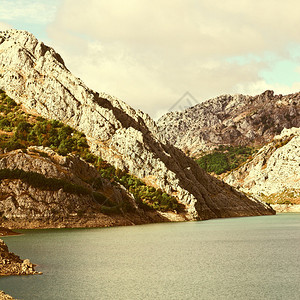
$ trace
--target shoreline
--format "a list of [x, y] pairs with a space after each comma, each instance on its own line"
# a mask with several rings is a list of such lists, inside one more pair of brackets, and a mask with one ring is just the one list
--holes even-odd
[[276, 211], [274, 209], [274, 213], [270, 214], [237, 214], [233, 216], [223, 216], [205, 219], [195, 219], [189, 218], [185, 212], [180, 212], [178, 213], [171, 211], [164, 212], [160, 211], [147, 211], [142, 214], [128, 213], [121, 215], [105, 215], [101, 213], [94, 214], [87, 217], [81, 218], [77, 217], [53, 219], [41, 220], [37, 219], [31, 220], [18, 219], [2, 221], [0, 228], [0, 238], [6, 236], [15, 236], [24, 234], [13, 231], [14, 230], [41, 229], [62, 229], [107, 228], [125, 226], [144, 225], [148, 224], [171, 223], [198, 221], [204, 221], [216, 219], [233, 218], [263, 216], [275, 215]]
[[0, 239], [0, 258], [1, 256], [0, 265], [0, 277], [4, 276], [19, 275], [30, 275], [43, 274], [40, 272], [35, 271], [35, 269], [36, 265], [31, 263], [29, 259], [22, 259], [17, 255], [12, 252], [9, 251], [8, 247], [4, 241]]
[[300, 213], [300, 204], [271, 204], [271, 207], [278, 213]]
[[0, 237], [7, 236], [17, 236], [22, 234], [20, 233], [14, 232], [13, 230], [3, 227], [0, 227]]
[[66, 218], [53, 221], [54, 220], [33, 220], [29, 221], [25, 220], [18, 220], [2, 222], [2, 227], [0, 227], [0, 238], [3, 236], [8, 236], [21, 235], [22, 233], [15, 232], [14, 230], [39, 229], [65, 229], [94, 228], [106, 228], [122, 226], [129, 226], [149, 224], [179, 222], [190, 221], [184, 213], [164, 212], [150, 211], [141, 215], [135, 214], [128, 214], [116, 216], [99, 214], [95, 215], [90, 218]]
[[141, 225], [165, 223], [172, 223], [196, 221], [204, 221], [216, 219], [238, 218], [243, 217], [249, 217], [275, 215], [276, 214], [260, 214], [228, 216], [205, 219], [191, 219], [187, 217], [185, 213], [163, 212], [154, 211], [156, 212], [147, 212], [143, 215], [129, 214], [118, 216], [118, 220], [112, 216], [105, 215], [100, 214], [90, 219], [86, 218], [80, 219], [62, 219], [54, 221], [50, 220], [45, 221], [37, 220], [26, 221], [24, 220], [16, 220], [12, 222], [2, 222], [2, 227], [0, 227], [0, 238], [6, 236], [13, 236], [22, 235], [23, 233], [14, 232], [13, 230], [50, 229], [77, 229], [100, 228], [106, 228]]

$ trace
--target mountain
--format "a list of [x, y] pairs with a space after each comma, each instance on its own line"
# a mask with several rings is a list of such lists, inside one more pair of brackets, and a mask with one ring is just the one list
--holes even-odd
[[217, 148], [221, 145], [238, 146], [261, 146], [271, 141], [273, 137], [281, 132], [283, 128], [300, 127], [300, 93], [283, 96], [284, 95], [274, 95], [274, 91], [266, 91], [258, 96], [233, 95], [225, 95], [217, 97], [196, 105], [181, 112], [170, 112], [161, 117], [157, 122], [159, 130], [165, 139], [191, 156], [197, 157], [203, 154]]
[[[117, 170], [109, 164], [91, 153], [85, 135], [55, 120], [47, 120], [27, 113], [1, 90], [0, 92], [0, 187], [1, 191], [0, 212], [0, 220], [3, 226], [13, 228], [70, 227], [93, 227], [161, 222], [168, 220], [162, 214], [177, 220], [184, 220], [184, 213], [176, 198], [152, 187], [148, 187], [139, 179], [123, 171]], [[176, 210], [177, 214], [170, 212]]]
[[231, 172], [224, 177], [225, 182], [261, 200], [271, 204], [279, 211], [283, 209], [287, 211], [300, 211], [300, 128], [292, 128], [290, 129], [284, 129], [280, 135], [275, 136], [273, 140], [262, 148], [249, 160], [243, 165], [237, 169]]
[[79, 79], [70, 73], [60, 55], [51, 48], [38, 41], [32, 34], [24, 31], [11, 30], [0, 33], [0, 88], [20, 105], [25, 112], [51, 120], [58, 120], [84, 134], [93, 154], [99, 156], [117, 169], [132, 174], [147, 184], [177, 198], [186, 207], [187, 219], [205, 219], [221, 217], [273, 214], [272, 210], [258, 201], [252, 201], [229, 186], [207, 174], [191, 159], [161, 136], [155, 122], [146, 114], [135, 110], [123, 102], [106, 94], [96, 92], [90, 89]]

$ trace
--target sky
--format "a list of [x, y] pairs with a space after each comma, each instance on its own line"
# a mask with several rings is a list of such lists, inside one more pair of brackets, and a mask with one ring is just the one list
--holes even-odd
[[[241, 94], [255, 95], [270, 89], [279, 95], [300, 92], [300, 20], [299, 16], [300, 4], [298, 0], [275, 1], [271, 0], [128, 0], [85, 0], [0, 0], [0, 31], [12, 28], [28, 31], [61, 54], [69, 70], [76, 76], [80, 78], [91, 88], [99, 92], [105, 92], [121, 99], [136, 109], [141, 109], [156, 119], [167, 111], [185, 108], [183, 103], [194, 104], [224, 94]], [[188, 95], [189, 99], [184, 99]]]

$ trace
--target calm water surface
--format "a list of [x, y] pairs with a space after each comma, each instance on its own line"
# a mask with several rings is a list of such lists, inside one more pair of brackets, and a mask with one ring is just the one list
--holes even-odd
[[0, 288], [18, 299], [228, 299], [300, 299], [300, 214], [281, 214], [276, 216], [222, 219], [199, 222], [145, 225], [141, 226], [95, 229], [26, 230], [22, 236], [4, 238], [11, 251], [40, 265], [38, 269], [44, 273], [42, 276], [17, 276], [0, 278]]

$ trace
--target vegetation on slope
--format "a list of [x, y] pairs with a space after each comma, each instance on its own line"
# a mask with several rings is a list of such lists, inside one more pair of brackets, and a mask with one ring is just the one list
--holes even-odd
[[147, 186], [144, 182], [137, 178], [119, 169], [116, 169], [112, 166], [108, 166], [99, 170], [103, 178], [113, 179], [120, 183], [128, 189], [134, 196], [139, 206], [145, 209], [153, 208], [153, 209], [165, 211], [170, 210], [178, 210], [181, 208], [180, 205], [175, 197], [170, 196], [162, 191], [161, 189], [156, 189], [153, 187]]
[[[66, 125], [61, 122], [54, 120], [48, 120], [25, 113], [11, 98], [6, 95], [4, 91], [0, 90], [0, 148], [5, 149], [9, 151], [17, 149], [25, 149], [30, 146], [42, 146], [49, 147], [61, 155], [67, 155], [71, 153], [79, 156], [96, 167], [102, 177], [108, 179], [112, 182], [118, 182], [126, 187], [134, 196], [139, 206], [144, 209], [153, 209], [165, 211], [172, 210], [179, 210], [181, 207], [176, 198], [165, 193], [162, 190], [147, 186], [144, 182], [134, 176], [115, 168], [101, 158], [94, 155], [90, 152], [88, 144], [85, 135]], [[30, 184], [35, 184], [32, 178], [36, 178], [40, 184], [39, 188], [43, 187], [47, 189], [50, 187], [57, 189], [62, 186], [66, 186], [77, 193], [83, 193], [86, 188], [77, 186], [63, 182], [59, 179], [47, 178], [40, 174], [18, 170], [11, 173], [4, 169], [0, 175], [0, 179], [9, 178], [12, 176], [26, 181]], [[105, 202], [107, 206], [107, 201], [103, 199], [104, 195], [97, 193], [93, 193], [94, 198], [100, 203]], [[101, 181], [98, 180], [94, 187], [101, 188]], [[89, 194], [89, 191], [84, 192]]]
[[279, 193], [275, 193], [267, 195], [264, 195], [262, 192], [261, 194], [261, 200], [269, 204], [285, 204], [289, 205], [300, 204], [300, 190], [294, 189], [284, 189], [283, 191]]
[[252, 147], [248, 147], [238, 146], [239, 147], [227, 146], [222, 145], [211, 153], [207, 154], [196, 160], [200, 167], [206, 171], [210, 173], [214, 173], [218, 175], [234, 169], [238, 167], [242, 164], [253, 155], [256, 151], [256, 149]]
[[81, 195], [86, 195], [90, 193], [88, 189], [82, 186], [74, 184], [62, 179], [52, 178], [48, 178], [43, 175], [39, 173], [33, 172], [27, 172], [20, 169], [10, 169], [4, 168], [6, 169], [0, 169], [0, 181], [4, 179], [20, 179], [25, 182], [34, 187], [39, 188], [45, 190], [56, 191], [62, 188], [64, 192], [69, 193]]

